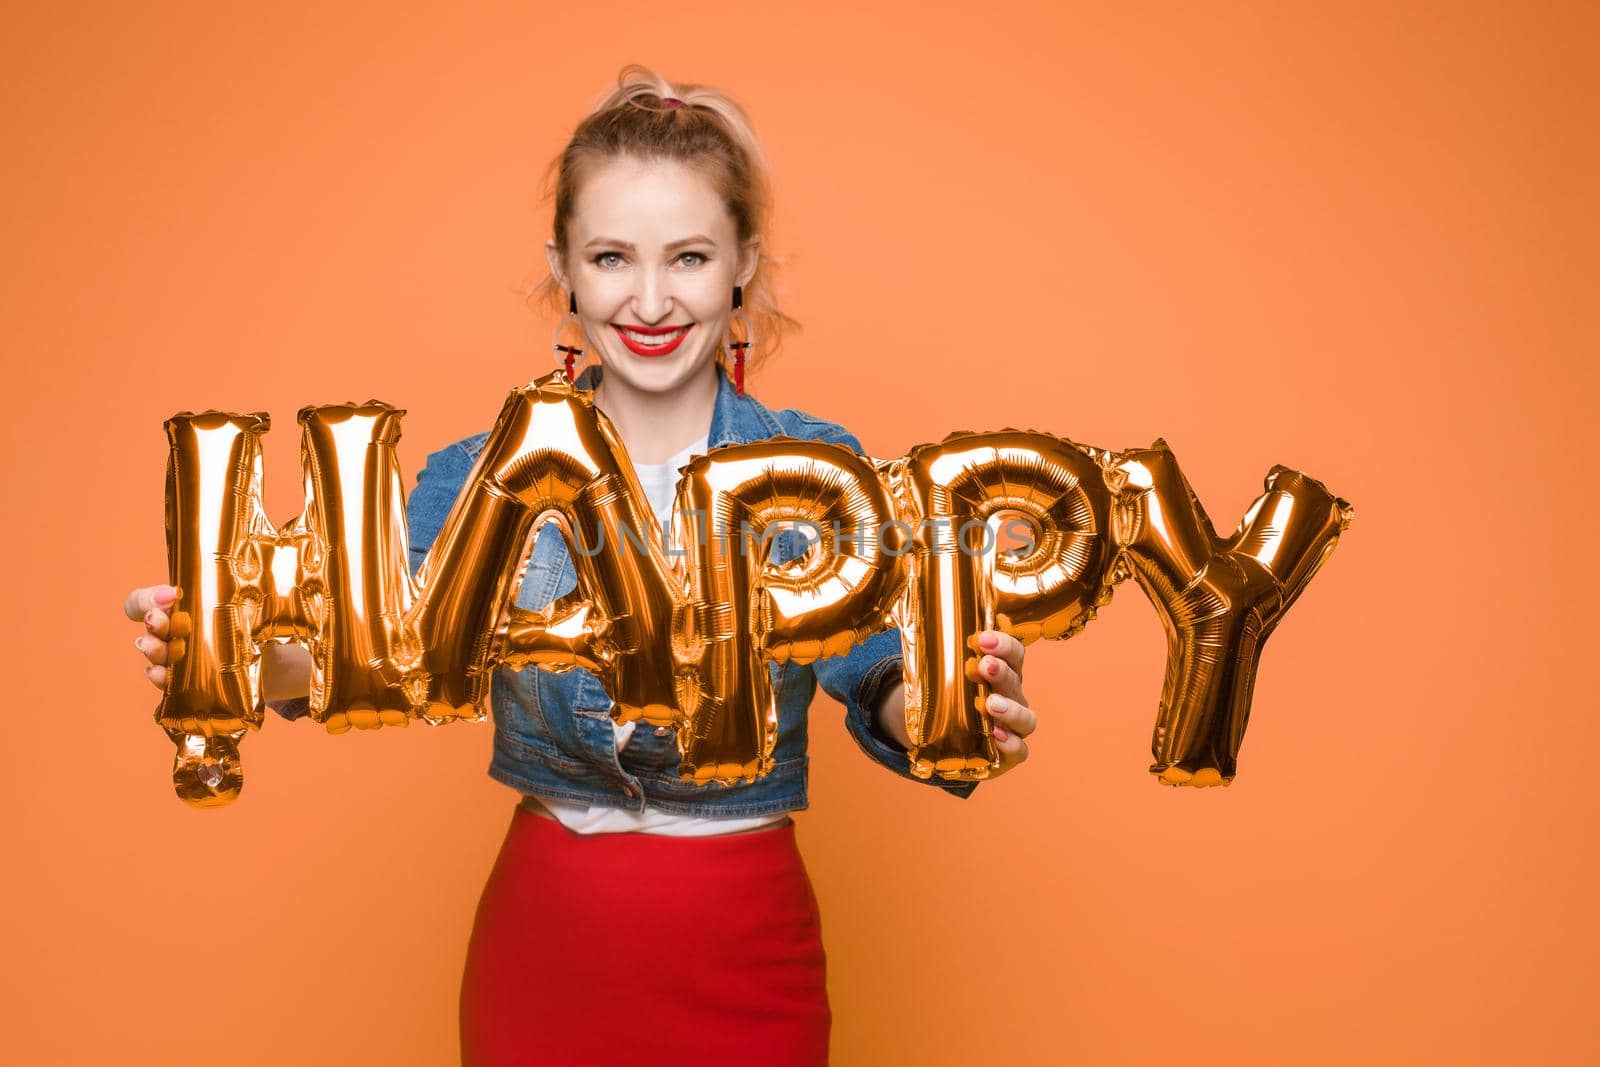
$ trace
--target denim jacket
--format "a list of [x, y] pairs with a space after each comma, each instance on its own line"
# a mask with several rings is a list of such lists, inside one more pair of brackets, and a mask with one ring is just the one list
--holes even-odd
[[[807, 714], [818, 684], [844, 706], [847, 730], [868, 757], [906, 779], [967, 798], [979, 783], [917, 778], [909, 772], [907, 750], [877, 728], [871, 707], [902, 670], [901, 631], [892, 627], [863, 640], [844, 655], [820, 658], [810, 664], [768, 663], [778, 707], [779, 728], [772, 771], [751, 783], [699, 785], [679, 779], [675, 728], [639, 723], [620, 754], [616, 749], [608, 696], [593, 672], [579, 668], [557, 673], [530, 666], [519, 671], [496, 669], [491, 681], [491, 702], [496, 731], [489, 776], [521, 792], [637, 811], [645, 807], [692, 816], [732, 819], [807, 808]], [[741, 396], [718, 364], [718, 385], [707, 449], [783, 435], [842, 444], [864, 455], [860, 441], [842, 426], [795, 409], [771, 410], [748, 393]], [[407, 503], [411, 570], [415, 576], [490, 435], [483, 431], [430, 454]], [[556, 525], [548, 522], [539, 532], [516, 601], [521, 608], [539, 609], [576, 587], [576, 573], [565, 541]], [[281, 716], [292, 719], [308, 715], [309, 697], [269, 703]], [[576, 386], [591, 390], [600, 382], [601, 368], [593, 365], [578, 376]], [[780, 556], [786, 551], [782, 537], [774, 542]]]

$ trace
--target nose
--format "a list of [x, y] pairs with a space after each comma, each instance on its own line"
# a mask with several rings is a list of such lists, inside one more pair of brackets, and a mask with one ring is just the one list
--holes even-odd
[[643, 270], [636, 273], [637, 282], [633, 300], [633, 310], [643, 325], [655, 325], [666, 319], [672, 310], [673, 296], [669, 277], [655, 270]]

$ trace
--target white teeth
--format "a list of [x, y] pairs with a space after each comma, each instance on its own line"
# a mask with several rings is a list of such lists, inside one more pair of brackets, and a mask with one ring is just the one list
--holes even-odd
[[679, 328], [668, 334], [647, 335], [627, 328], [621, 328], [624, 335], [637, 343], [648, 346], [656, 347], [673, 342], [683, 335], [690, 328], [686, 326]]

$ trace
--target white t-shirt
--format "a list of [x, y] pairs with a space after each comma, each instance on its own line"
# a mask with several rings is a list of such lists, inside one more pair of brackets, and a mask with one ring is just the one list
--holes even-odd
[[[787, 813], [725, 819], [686, 816], [659, 811], [648, 807], [642, 812], [553, 798], [538, 796], [538, 802], [568, 828], [579, 833], [644, 832], [677, 836], [697, 836], [739, 832], [782, 821], [788, 817]], [[670, 521], [680, 468], [707, 451], [708, 436], [703, 436], [661, 464], [634, 464], [634, 469], [661, 529]], [[612, 723], [617, 751], [623, 749], [640, 723], [636, 721], [623, 724]]]

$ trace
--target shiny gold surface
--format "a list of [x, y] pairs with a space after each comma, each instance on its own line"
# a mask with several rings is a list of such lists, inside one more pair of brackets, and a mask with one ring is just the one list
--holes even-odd
[[[173, 777], [180, 798], [203, 807], [233, 800], [242, 784], [238, 742], [263, 723], [259, 651], [269, 640], [302, 642], [312, 655], [311, 716], [330, 730], [485, 719], [496, 669], [593, 670], [612, 699], [615, 719], [677, 726], [681, 777], [692, 782], [747, 783], [770, 770], [779, 721], [767, 664], [842, 654], [868, 635], [893, 625], [901, 629], [911, 772], [925, 778], [984, 779], [998, 760], [972, 640], [981, 629], [1000, 629], [1024, 643], [1073, 637], [1131, 576], [1161, 613], [1170, 648], [1150, 767], [1164, 784], [1225, 785], [1233, 778], [1262, 644], [1333, 548], [1354, 511], [1309, 476], [1278, 466], [1230, 539], [1219, 539], [1166, 444], [1117, 453], [1034, 431], [957, 432], [888, 462], [862, 457], [846, 446], [782, 437], [714, 449], [681, 469], [673, 544], [666, 544], [619, 437], [588, 391], [574, 389], [559, 371], [512, 391], [415, 579], [410, 575], [403, 488], [395, 451], [404, 412], [377, 401], [301, 409], [305, 511], [280, 529], [269, 524], [261, 504], [263, 414], [181, 413], [166, 421], [169, 455], [166, 500], [170, 582], [179, 588], [166, 690], [155, 716], [177, 746]], [[515, 606], [516, 592], [540, 528], [554, 521], [567, 541], [577, 585], [538, 612]], [[1023, 519], [1031, 545], [1022, 552], [997, 552], [1002, 514]], [[772, 538], [798, 523], [813, 543], [786, 560], [772, 554]]]
[[[486, 717], [490, 677], [496, 667], [591, 668], [614, 700], [616, 718], [666, 725], [678, 720], [672, 628], [685, 606], [682, 582], [665, 553], [655, 519], [615, 430], [589, 396], [553, 376], [511, 392], [477, 461], [417, 576], [417, 603], [409, 618], [423, 652], [413, 691], [430, 723]], [[578, 586], [539, 612], [514, 606], [516, 590], [541, 526], [554, 521], [567, 539]]]
[[[678, 653], [683, 670], [682, 700], [689, 729], [677, 731], [682, 776], [700, 781], [751, 781], [770, 770], [778, 732], [778, 710], [766, 661], [807, 663], [821, 656], [838, 655], [885, 625], [883, 606], [900, 573], [895, 559], [878, 550], [877, 531], [891, 514], [888, 496], [872, 465], [844, 446], [782, 438], [715, 450], [684, 467], [676, 507], [682, 522], [678, 546], [686, 562], [689, 604]], [[782, 564], [769, 562], [768, 538], [786, 524], [800, 524], [810, 544], [808, 553]]]
[[1265, 493], [1253, 502], [1231, 538], [1220, 539], [1164, 440], [1147, 449], [1102, 456], [1108, 483], [1118, 490], [1116, 536], [1124, 565], [1157, 608], [1168, 636], [1168, 660], [1154, 738], [1151, 771], [1165, 785], [1228, 785], [1235, 775], [1236, 759], [1248, 721], [1256, 672], [1264, 642], [1329, 554], [1354, 518], [1353, 507], [1304, 474], [1276, 465], [1265, 478]]
[[[1076, 634], [1110, 593], [1102, 582], [1115, 551], [1107, 530], [1111, 498], [1095, 459], [1072, 442], [1046, 434], [1010, 429], [991, 433], [956, 432], [937, 444], [914, 447], [903, 459], [885, 466], [900, 518], [912, 531], [907, 581], [893, 612], [905, 649], [906, 720], [913, 774], [951, 779], [982, 779], [998, 759], [985, 702], [990, 690], [968, 663], [976, 658], [969, 639], [983, 629], [1000, 629], [1027, 644], [1044, 637], [1063, 639]], [[1002, 511], [1020, 514], [1029, 525], [1032, 550], [1022, 556], [997, 553], [996, 515]]]
[[169, 578], [182, 592], [172, 609], [175, 630], [182, 627], [186, 636], [171, 644], [167, 686], [154, 717], [177, 746], [173, 771], [174, 788], [185, 801], [202, 807], [225, 803], [236, 797], [243, 781], [236, 744], [247, 730], [260, 728], [264, 708], [257, 698], [259, 658], [250, 630], [249, 608], [258, 602], [264, 564], [258, 508], [261, 474], [260, 437], [271, 423], [265, 414], [182, 413], [165, 422], [169, 451], [166, 485], [166, 520]]

